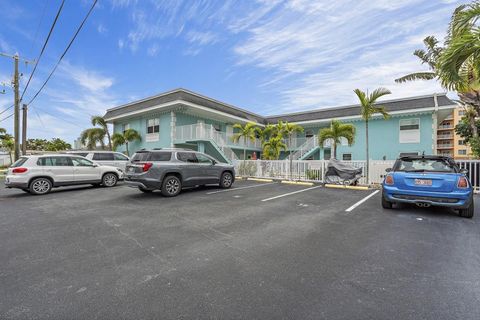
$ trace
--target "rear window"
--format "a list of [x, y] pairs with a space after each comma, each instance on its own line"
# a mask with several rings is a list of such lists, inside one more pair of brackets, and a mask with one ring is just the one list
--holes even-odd
[[446, 160], [442, 159], [410, 159], [399, 159], [395, 164], [394, 171], [411, 172], [439, 172], [452, 173], [457, 172], [456, 167], [451, 163]]
[[75, 153], [70, 153], [72, 154], [80, 156], [85, 157], [89, 154], [85, 152], [73, 152]]
[[131, 162], [135, 162], [156, 161], [170, 161], [171, 159], [171, 152], [139, 152], [133, 155]]
[[29, 158], [24, 157], [20, 157], [19, 159], [10, 166], [11, 167], [13, 168], [22, 166], [28, 159]]
[[94, 153], [92, 159], [92, 160], [101, 161], [112, 161], [114, 160], [114, 156], [113, 153]]
[[120, 161], [127, 161], [129, 160], [128, 157], [124, 156], [123, 154], [115, 153], [114, 156], [115, 160]]

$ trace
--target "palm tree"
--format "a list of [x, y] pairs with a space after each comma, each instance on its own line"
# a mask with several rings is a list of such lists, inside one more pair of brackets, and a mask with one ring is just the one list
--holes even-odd
[[250, 123], [246, 123], [243, 127], [241, 124], [234, 124], [233, 128], [238, 130], [238, 132], [233, 134], [232, 138], [233, 142], [237, 143], [241, 138], [243, 138], [244, 146], [244, 150], [243, 164], [244, 174], [245, 176], [246, 164], [246, 151], [247, 139], [251, 141], [252, 142], [254, 142], [256, 137], [255, 135], [256, 129], [255, 130], [256, 126], [254, 123], [248, 122]]
[[91, 128], [83, 131], [80, 136], [81, 143], [91, 150], [96, 149], [97, 145], [100, 144], [101, 148], [104, 149], [105, 145], [104, 146], [104, 141], [106, 133], [104, 129], [100, 128]]
[[287, 147], [283, 140], [282, 136], [276, 135], [278, 136], [271, 137], [267, 142], [266, 140], [263, 144], [263, 156], [265, 160], [278, 160], [281, 152], [282, 150], [286, 151]]
[[120, 145], [121, 145], [125, 144], [127, 156], [129, 156], [129, 151], [128, 146], [129, 142], [137, 141], [141, 141], [141, 137], [139, 133], [136, 130], [132, 129], [128, 129], [121, 133], [114, 133], [112, 137], [113, 145], [113, 149], [116, 150], [116, 148]]
[[377, 88], [370, 94], [364, 92], [356, 88], [354, 91], [358, 98], [360, 102], [360, 111], [362, 118], [365, 122], [366, 142], [366, 171], [367, 185], [369, 182], [368, 174], [369, 168], [369, 138], [368, 131], [369, 121], [374, 114], [381, 114], [384, 119], [388, 119], [389, 115], [385, 109], [385, 107], [376, 105], [376, 101], [381, 97], [392, 93], [388, 89], [384, 88]]
[[277, 130], [276, 126], [272, 124], [267, 124], [263, 129], [259, 127], [255, 128], [255, 131], [257, 135], [260, 139], [262, 143], [266, 142], [267, 141], [273, 136], [276, 134]]
[[104, 118], [101, 116], [93, 116], [91, 120], [91, 122], [93, 126], [97, 126], [97, 125], [103, 129], [107, 138], [108, 143], [110, 151], [114, 150], [113, 149], [112, 145], [112, 141], [108, 127], [108, 125]]
[[336, 159], [337, 151], [336, 153], [338, 143], [341, 143], [341, 138], [345, 138], [350, 146], [354, 143], [355, 134], [356, 130], [355, 126], [351, 124], [344, 124], [337, 120], [332, 120], [329, 128], [324, 128], [319, 130], [318, 137], [318, 141], [320, 146], [324, 146], [323, 145], [325, 141], [331, 139], [333, 142], [333, 158]]
[[286, 138], [288, 142], [289, 158], [290, 178], [292, 174], [293, 165], [292, 150], [292, 138], [295, 133], [300, 133], [304, 131], [303, 127], [300, 126], [296, 124], [292, 124], [287, 122], [284, 122], [284, 123], [280, 121], [278, 126], [279, 128], [279, 133], [285, 138]]
[[15, 145], [13, 137], [9, 134], [7, 134], [5, 129], [4, 128], [0, 128], [0, 147], [2, 147], [8, 150], [9, 152], [10, 163], [13, 163], [12, 152], [14, 151]]
[[413, 54], [419, 58], [422, 64], [426, 64], [431, 71], [415, 72], [394, 80], [398, 83], [403, 83], [408, 81], [421, 80], [432, 80], [438, 77], [438, 61], [443, 49], [443, 48], [438, 46], [438, 40], [433, 36], [428, 36], [423, 40], [426, 50], [421, 49], [415, 50]]

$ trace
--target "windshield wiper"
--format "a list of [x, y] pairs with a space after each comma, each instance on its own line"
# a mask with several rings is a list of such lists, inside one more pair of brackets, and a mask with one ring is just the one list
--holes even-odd
[[415, 169], [411, 170], [405, 170], [405, 172], [424, 172], [427, 170], [423, 169]]

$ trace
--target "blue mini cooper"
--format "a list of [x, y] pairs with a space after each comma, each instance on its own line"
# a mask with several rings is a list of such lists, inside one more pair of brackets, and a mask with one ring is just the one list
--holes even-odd
[[467, 175], [467, 170], [461, 169], [456, 164], [453, 159], [443, 156], [424, 156], [408, 156], [397, 159], [393, 168], [387, 169], [387, 173], [382, 184], [382, 207], [386, 209], [391, 209], [393, 204], [398, 203], [413, 203], [420, 207], [438, 206], [449, 207], [459, 210], [460, 216], [467, 218], [472, 218], [474, 214], [473, 189]]

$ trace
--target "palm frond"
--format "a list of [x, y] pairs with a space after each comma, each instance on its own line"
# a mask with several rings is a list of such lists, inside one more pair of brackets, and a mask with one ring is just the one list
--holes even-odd
[[404, 83], [409, 81], [422, 80], [431, 80], [435, 79], [436, 75], [436, 73], [432, 72], [415, 72], [417, 73], [412, 73], [404, 76], [395, 80], [396, 83]]

